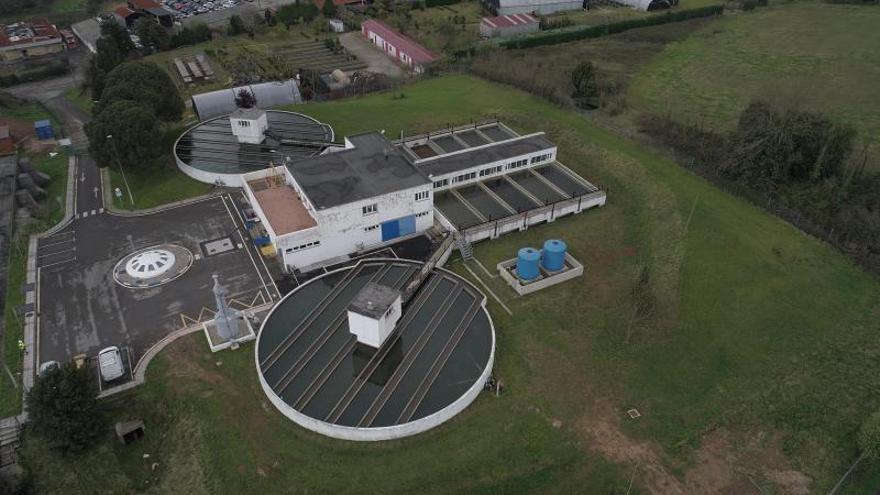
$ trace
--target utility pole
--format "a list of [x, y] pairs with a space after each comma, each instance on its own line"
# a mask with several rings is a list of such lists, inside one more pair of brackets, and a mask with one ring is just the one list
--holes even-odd
[[105, 137], [111, 141], [115, 160], [118, 166], [126, 188], [130, 201], [131, 205], [134, 206], [133, 196], [126, 177], [122, 166], [118, 156], [118, 152], [112, 134], [110, 134]]

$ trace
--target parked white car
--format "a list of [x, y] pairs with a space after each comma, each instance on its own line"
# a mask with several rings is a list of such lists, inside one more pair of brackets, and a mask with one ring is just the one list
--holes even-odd
[[121, 377], [124, 373], [124, 368], [120, 351], [117, 346], [111, 346], [100, 351], [98, 357], [100, 372], [103, 379], [108, 382]]

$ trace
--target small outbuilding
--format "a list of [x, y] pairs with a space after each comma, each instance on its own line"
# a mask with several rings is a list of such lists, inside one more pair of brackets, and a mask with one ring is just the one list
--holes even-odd
[[362, 23], [361, 27], [363, 36], [390, 57], [401, 62], [417, 73], [423, 73], [427, 65], [438, 59], [436, 55], [415, 41], [393, 29], [381, 21], [375, 19], [371, 19]]
[[484, 17], [481, 22], [480, 29], [481, 36], [485, 38], [502, 37], [506, 37], [538, 31], [540, 27], [539, 20], [530, 14], [512, 14], [493, 17]]

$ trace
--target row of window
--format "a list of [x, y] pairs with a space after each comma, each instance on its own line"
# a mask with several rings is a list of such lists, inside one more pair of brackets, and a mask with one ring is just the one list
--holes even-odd
[[430, 191], [420, 191], [415, 194], [415, 200], [418, 201], [429, 199]]
[[481, 178], [488, 175], [492, 175], [500, 172], [504, 169], [502, 165], [498, 165], [498, 166], [488, 168], [480, 170], [479, 174]]
[[286, 253], [289, 253], [306, 249], [314, 247], [320, 245], [320, 240], [318, 240], [298, 246], [292, 247], [285, 250]]
[[532, 164], [542, 162], [547, 160], [551, 158], [553, 154], [544, 154], [542, 155], [536, 156], [531, 158], [531, 162]]
[[[544, 154], [530, 158], [531, 162], [526, 158], [511, 162], [505, 165], [499, 165], [482, 169], [479, 172], [479, 177], [484, 177], [500, 173], [504, 170], [512, 170], [523, 167], [531, 163], [533, 164], [545, 161], [551, 158], [553, 154]], [[470, 172], [454, 177], [451, 183], [457, 183], [467, 181], [473, 179], [477, 176], [477, 172]], [[449, 179], [443, 179], [434, 181], [433, 188], [436, 189], [448, 186], [450, 182]]]
[[363, 216], [364, 215], [372, 214], [377, 212], [377, 203], [373, 203], [373, 204], [366, 205], [362, 207]]
[[416, 214], [416, 217], [423, 217], [429, 214], [430, 213], [430, 209], [429, 211], [419, 212], [421, 213]]
[[453, 178], [452, 182], [455, 183], [467, 181], [476, 178], [477, 174], [475, 171], [471, 172], [460, 175]]

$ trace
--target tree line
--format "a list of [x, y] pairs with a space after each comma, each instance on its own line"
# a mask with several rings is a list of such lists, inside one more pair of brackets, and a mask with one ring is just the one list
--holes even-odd
[[90, 152], [99, 166], [105, 167], [122, 163], [126, 166], [141, 167], [153, 164], [167, 152], [163, 145], [164, 125], [180, 121], [185, 106], [175, 84], [167, 72], [153, 63], [142, 60], [125, 29], [115, 23], [104, 23], [102, 27], [102, 36], [96, 42], [97, 53], [88, 64], [85, 85], [97, 103], [93, 109], [93, 117], [86, 127]]
[[837, 121], [822, 113], [782, 107], [763, 100], [755, 100], [741, 113], [736, 128], [728, 133], [719, 133], [694, 124], [682, 124], [669, 116], [643, 115], [639, 118], [639, 129], [682, 155], [687, 166], [719, 185], [745, 196], [807, 232], [828, 241], [868, 268], [880, 272], [880, 174], [869, 169], [870, 158], [867, 146], [859, 142], [856, 130], [851, 126]]

